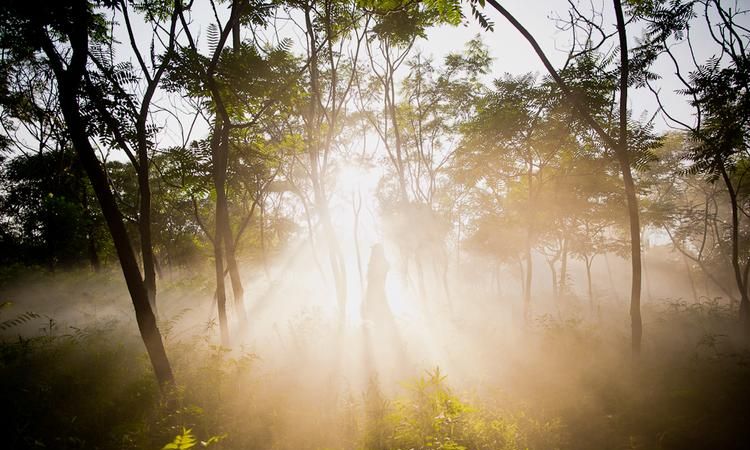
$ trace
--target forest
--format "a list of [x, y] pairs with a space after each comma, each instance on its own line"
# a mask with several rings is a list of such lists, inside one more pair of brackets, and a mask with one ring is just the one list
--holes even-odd
[[742, 449], [750, 447], [750, 183], [750, 32], [750, 5], [739, 0], [6, 0], [0, 4], [0, 387], [2, 448], [19, 449], [499, 450]]

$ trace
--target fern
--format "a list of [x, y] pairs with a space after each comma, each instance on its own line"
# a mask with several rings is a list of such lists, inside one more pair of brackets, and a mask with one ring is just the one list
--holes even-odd
[[152, 67], [156, 67], [155, 43], [155, 39], [152, 37], [150, 44], [150, 56]]
[[485, 7], [485, 0], [470, 0], [471, 13], [474, 18], [485, 31], [494, 31], [494, 23], [479, 9]]
[[193, 434], [191, 429], [186, 429], [184, 427], [182, 433], [178, 435], [173, 439], [171, 443], [165, 445], [161, 450], [184, 450], [189, 449], [193, 447], [197, 444], [197, 440]]
[[277, 46], [277, 50], [283, 52], [291, 52], [293, 48], [294, 43], [291, 38], [286, 37], [286, 38], [281, 39]]
[[165, 340], [173, 333], [174, 327], [191, 309], [189, 308], [184, 308], [176, 314], [170, 318], [159, 322], [159, 327]]
[[207, 29], [207, 38], [209, 49], [212, 54], [216, 51], [218, 45], [219, 39], [219, 33], [217, 28], [215, 24], [211, 23]]
[[19, 326], [28, 322], [32, 320], [37, 319], [41, 317], [40, 315], [33, 312], [26, 312], [19, 315], [14, 318], [0, 323], [0, 330], [7, 330], [14, 327]]
[[[169, 443], [164, 446], [161, 450], [187, 450], [197, 445], [198, 441], [192, 432], [192, 429], [185, 429], [184, 427], [182, 433], [178, 435]], [[201, 447], [206, 448], [223, 440], [228, 435], [225, 434], [214, 436], [205, 441], [200, 441]]]

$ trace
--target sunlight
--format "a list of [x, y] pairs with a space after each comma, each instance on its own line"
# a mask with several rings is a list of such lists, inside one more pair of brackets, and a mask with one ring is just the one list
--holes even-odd
[[199, 446], [220, 449], [515, 449], [704, 448], [741, 449], [750, 439], [748, 364], [750, 360], [750, 175], [750, 9], [740, 1], [682, 0], [579, 2], [388, 1], [346, 2], [189, 2], [72, 0], [61, 2], [0, 1], [0, 396], [12, 414], [0, 424], [4, 448], [176, 449]]
[[343, 255], [346, 266], [348, 291], [346, 313], [348, 324], [358, 327], [361, 323], [361, 306], [367, 285], [367, 270], [372, 246], [382, 241], [382, 232], [378, 217], [378, 206], [376, 194], [377, 186], [382, 175], [382, 168], [369, 167], [359, 164], [350, 163], [339, 166], [333, 175], [334, 179], [330, 211], [332, 220]]
[[378, 208], [376, 192], [377, 186], [383, 174], [383, 168], [369, 167], [359, 164], [342, 164], [334, 174], [333, 192], [331, 202], [331, 215], [334, 226], [347, 235], [353, 233], [355, 219], [357, 215], [358, 237], [364, 245], [372, 245], [379, 235], [379, 225], [376, 220]]
[[[373, 246], [379, 243], [384, 245], [385, 255], [389, 268], [385, 283], [386, 295], [391, 312], [395, 317], [411, 322], [417, 321], [421, 314], [416, 287], [410, 284], [409, 277], [401, 268], [399, 262], [401, 257], [397, 245], [386, 240], [383, 231], [377, 195], [378, 185], [384, 174], [383, 168], [351, 163], [341, 165], [335, 173], [335, 185], [331, 200], [331, 215], [347, 266], [347, 281], [350, 288], [350, 294], [347, 299], [347, 321], [354, 326], [358, 326], [361, 322], [360, 310], [367, 287], [368, 263]], [[362, 284], [357, 263], [357, 246], [362, 273]]]
[[390, 262], [390, 268], [386, 282], [386, 293], [389, 305], [394, 316], [412, 321], [416, 320], [419, 313], [415, 295], [409, 287], [408, 283], [398, 269], [395, 263], [396, 259], [392, 252], [386, 252], [387, 257]]

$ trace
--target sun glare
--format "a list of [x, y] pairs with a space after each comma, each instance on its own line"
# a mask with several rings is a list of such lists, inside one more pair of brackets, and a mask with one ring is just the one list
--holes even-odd
[[416, 298], [408, 280], [398, 264], [398, 250], [393, 243], [387, 242], [383, 229], [376, 192], [384, 171], [382, 167], [375, 167], [358, 164], [347, 164], [339, 167], [334, 173], [333, 189], [330, 198], [332, 223], [345, 261], [348, 290], [346, 312], [347, 321], [350, 325], [357, 326], [361, 324], [361, 310], [367, 287], [368, 265], [373, 247], [378, 244], [383, 245], [388, 269], [385, 284], [387, 302], [394, 316], [402, 318], [416, 318]]

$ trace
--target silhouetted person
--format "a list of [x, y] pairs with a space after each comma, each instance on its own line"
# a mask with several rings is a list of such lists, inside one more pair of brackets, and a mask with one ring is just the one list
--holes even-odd
[[384, 250], [382, 244], [375, 244], [372, 248], [368, 265], [367, 280], [367, 286], [361, 312], [363, 321], [379, 326], [392, 323], [393, 319], [388, 303], [385, 288], [385, 283], [389, 266], [385, 258]]
[[402, 379], [408, 375], [404, 372], [409, 366], [404, 347], [396, 321], [390, 309], [386, 292], [386, 281], [389, 265], [385, 258], [383, 244], [377, 244], [372, 247], [367, 272], [367, 285], [361, 311], [364, 324], [363, 328], [365, 349], [364, 358], [364, 367], [369, 379], [376, 379], [387, 383]]

